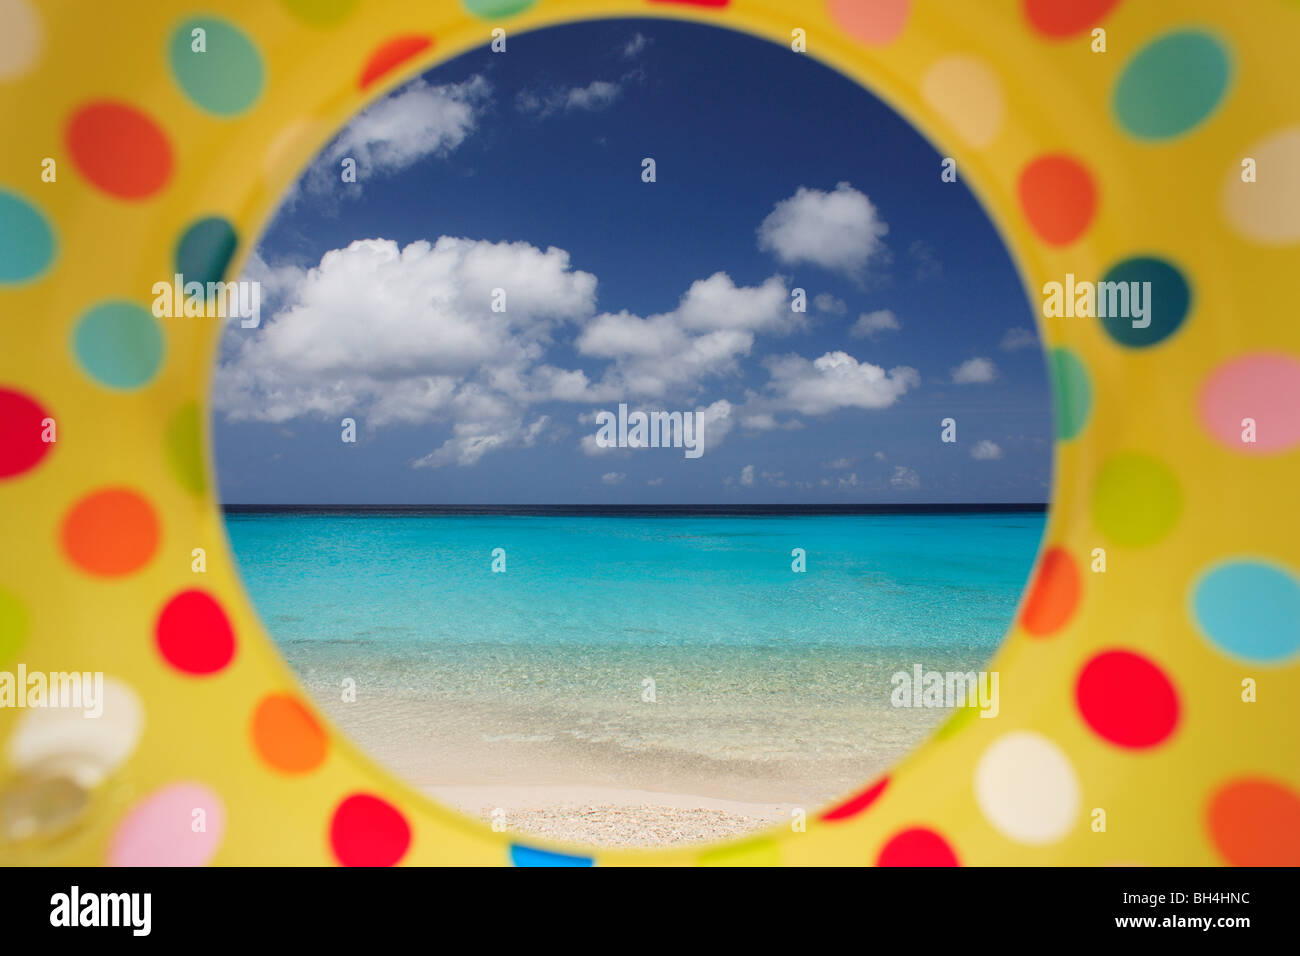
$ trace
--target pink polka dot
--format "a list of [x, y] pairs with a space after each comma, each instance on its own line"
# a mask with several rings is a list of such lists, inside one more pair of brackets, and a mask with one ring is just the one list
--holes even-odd
[[338, 862], [345, 866], [391, 866], [400, 861], [409, 847], [411, 840], [410, 826], [403, 815], [389, 803], [370, 794], [358, 793], [345, 798], [336, 809], [330, 825], [330, 842]]
[[890, 43], [901, 34], [910, 11], [911, 0], [873, 0], [865, 3], [861, 0], [830, 0], [829, 11], [834, 21], [855, 39], [872, 46], [881, 46]]
[[115, 830], [108, 851], [108, 863], [112, 866], [200, 866], [208, 864], [219, 848], [225, 829], [225, 811], [220, 798], [211, 789], [195, 783], [178, 783], [158, 790], [133, 807]]
[[[1238, 358], [1220, 365], [1202, 385], [1199, 402], [1199, 413], [1204, 427], [1220, 443], [1232, 450], [1248, 454], [1275, 453], [1289, 449], [1300, 443], [1300, 361], [1289, 356], [1273, 353], [1259, 353]], [[1253, 443], [1250, 426], [1246, 419], [1253, 420]]]
[[881, 850], [876, 862], [876, 866], [960, 866], [959, 862], [954, 852], [945, 839], [930, 829], [918, 827], [904, 830], [892, 837]]
[[1081, 715], [1094, 732], [1111, 743], [1124, 747], [1140, 749], [1163, 743], [1174, 730], [1179, 720], [1180, 704], [1176, 689], [1161, 668], [1143, 656], [1124, 650], [1110, 650], [1095, 655], [1081, 671], [1076, 684], [1076, 702]]
[[48, 416], [45, 409], [23, 393], [0, 387], [0, 479], [20, 474], [32, 468], [40, 462], [53, 446], [43, 439], [47, 429], [43, 423]]

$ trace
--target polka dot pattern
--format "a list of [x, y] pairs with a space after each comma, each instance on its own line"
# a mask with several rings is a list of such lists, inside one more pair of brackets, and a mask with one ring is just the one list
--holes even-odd
[[[46, 441], [47, 428], [44, 423], [49, 416], [48, 412], [27, 395], [10, 389], [0, 388], [0, 480], [24, 474], [38, 465], [55, 448], [55, 443]], [[57, 438], [57, 422], [52, 436]]]
[[203, 283], [222, 281], [237, 248], [237, 236], [233, 227], [224, 217], [210, 216], [199, 220], [188, 227], [178, 242], [175, 257], [175, 271], [183, 276], [185, 282], [195, 281]]
[[[465, 9], [472, 14], [485, 19], [493, 19], [518, 14], [530, 8], [535, 4], [537, 0], [462, 0]], [[722, 5], [719, 3], [710, 3], [709, 5]]]
[[1023, 211], [1031, 226], [1041, 239], [1053, 246], [1067, 246], [1081, 237], [1093, 220], [1098, 203], [1097, 188], [1090, 173], [1078, 160], [1062, 154], [1050, 154], [1035, 159], [1022, 170], [1017, 185], [1018, 197]]
[[261, 58], [255, 46], [241, 30], [227, 21], [212, 17], [200, 17], [184, 21], [174, 31], [169, 47], [169, 61], [173, 77], [189, 99], [202, 109], [220, 116], [234, 116], [250, 108], [260, 95], [264, 81], [264, 70]]
[[53, 231], [47, 220], [34, 205], [13, 192], [0, 188], [0, 286], [28, 282], [41, 276], [49, 267], [55, 255], [55, 241]]
[[881, 849], [875, 863], [881, 867], [951, 867], [960, 865], [958, 858], [946, 840], [933, 830], [921, 826], [902, 830], [890, 838]]
[[1001, 84], [991, 67], [981, 60], [965, 56], [955, 56], [939, 60], [927, 70], [921, 81], [921, 91], [924, 98], [964, 141], [978, 148], [988, 147], [1001, 131], [1006, 111], [1005, 99]]
[[1132, 651], [1114, 650], [1097, 654], [1091, 658], [1079, 674], [1075, 689], [1076, 704], [1081, 715], [1090, 728], [1103, 739], [1118, 746], [1138, 749], [1151, 747], [1166, 741], [1178, 724], [1180, 712], [1179, 697], [1170, 680], [1156, 663]]
[[518, 867], [589, 867], [594, 865], [594, 861], [591, 857], [538, 849], [519, 844], [510, 844], [509, 853], [511, 865]]
[[1234, 452], [1250, 455], [1273, 454], [1289, 451], [1300, 445], [1300, 359], [1276, 353], [1259, 353], [1234, 359], [1217, 367], [1203, 385], [1199, 397], [1199, 417], [1207, 432], [1223, 446]]
[[329, 838], [335, 858], [342, 866], [391, 866], [397, 864], [405, 855], [411, 843], [411, 829], [405, 817], [387, 801], [371, 794], [359, 793], [347, 797], [338, 805], [331, 820]]
[[422, 36], [401, 36], [389, 40], [373, 52], [367, 62], [358, 80], [358, 85], [361, 90], [365, 90], [407, 61], [417, 56], [432, 47], [433, 42], [430, 38]]
[[1052, 39], [1063, 39], [1076, 36], [1095, 26], [1115, 8], [1119, 0], [1070, 0], [1064, 3], [1059, 0], [1024, 0], [1025, 16], [1032, 28], [1045, 37]]
[[1228, 52], [1216, 37], [1199, 30], [1184, 30], [1167, 34], [1143, 47], [1125, 66], [1115, 89], [1113, 104], [1120, 127], [1140, 140], [1163, 141], [1186, 134], [1205, 121], [1221, 103], [1229, 85], [1231, 70]]
[[112, 101], [98, 101], [81, 106], [71, 117], [65, 133], [66, 147], [80, 173], [97, 188], [114, 197], [129, 200], [139, 200], [152, 197], [165, 187], [172, 175], [174, 164], [173, 151], [165, 133], [151, 118], [130, 105]]
[[1122, 546], [1141, 547], [1152, 545], [1166, 536], [1178, 522], [1183, 510], [1183, 493], [1180, 483], [1167, 466], [1148, 455], [1137, 453], [1122, 453], [1111, 458], [1102, 468], [1095, 483], [1092, 499], [1093, 521], [1109, 541]]
[[287, 695], [275, 694], [263, 698], [254, 712], [251, 731], [256, 750], [265, 763], [276, 770], [292, 774], [309, 772], [319, 767], [326, 757], [327, 741], [324, 731], [311, 712], [294, 698]]
[[881, 0], [867, 5], [853, 0], [829, 0], [828, 9], [833, 20], [851, 37], [869, 46], [884, 46], [896, 40], [905, 28], [911, 6], [911, 0]]
[[141, 494], [127, 488], [108, 488], [88, 494], [77, 502], [63, 519], [61, 533], [63, 550], [72, 563], [87, 573], [108, 577], [122, 576], [139, 570], [153, 558], [157, 551], [160, 537], [160, 522], [152, 506]]
[[974, 787], [977, 804], [990, 824], [1009, 840], [1030, 845], [1046, 845], [1063, 839], [1080, 821], [1081, 787], [1074, 767], [1060, 747], [1045, 736], [1032, 731], [1014, 731], [998, 738], [984, 752], [975, 768]]
[[182, 592], [169, 600], [160, 613], [155, 630], [157, 646], [162, 657], [176, 670], [186, 674], [204, 676], [219, 672], [229, 664], [235, 654], [235, 640], [232, 627], [221, 605], [206, 592], [196, 589]]
[[80, 787], [91, 791], [136, 753], [145, 726], [145, 709], [138, 693], [116, 677], [105, 675], [98, 698], [90, 708], [64, 707], [25, 710], [8, 744], [7, 760], [14, 770], [39, 772], [42, 768], [57, 765], [72, 777]]
[[108, 865], [116, 867], [177, 867], [202, 866], [211, 863], [220, 847], [226, 826], [225, 809], [220, 797], [211, 789], [201, 784], [187, 782], [169, 785], [155, 792], [135, 806], [116, 828], [108, 852]]
[[[1109, 337], [1121, 345], [1133, 348], [1146, 348], [1163, 342], [1181, 327], [1191, 307], [1191, 290], [1181, 271], [1170, 262], [1154, 257], [1142, 256], [1123, 260], [1111, 268], [1102, 278], [1102, 283], [1119, 283], [1130, 292], [1128, 310], [1106, 306], [1106, 312], [1126, 312], [1100, 319]], [[1137, 304], [1132, 295], [1134, 289], [1138, 290], [1146, 315], [1136, 316]], [[1103, 290], [1099, 286], [1097, 307], [1100, 313]], [[1109, 304], [1110, 296], [1108, 291], [1106, 297]]]
[[1043, 637], [1055, 633], [1072, 618], [1079, 602], [1082, 588], [1078, 566], [1067, 550], [1054, 546], [1046, 551], [1021, 615], [1021, 624], [1032, 636]]
[[822, 819], [828, 821], [845, 820], [856, 816], [864, 811], [883, 794], [889, 783], [889, 777], [886, 776], [856, 795], [822, 814]]
[[0, 0], [0, 22], [6, 26], [0, 34], [0, 82], [12, 81], [29, 72], [39, 61], [44, 50], [45, 34], [41, 18], [29, 0]]
[[[1292, 125], [1246, 147], [1230, 165], [1225, 178], [1222, 199], [1224, 214], [1231, 226], [1246, 239], [1268, 245], [1294, 244], [1300, 241], [1300, 178], [1293, 173], [1300, 165], [1300, 127]], [[1243, 161], [1254, 160], [1253, 180], [1245, 181]]]
[[1193, 616], [1201, 632], [1222, 652], [1234, 658], [1269, 664], [1279, 663], [1295, 657], [1300, 651], [1300, 583], [1295, 574], [1275, 565], [1255, 560], [1233, 560], [1207, 571], [1196, 583], [1193, 592]]
[[1049, 354], [1049, 363], [1052, 374], [1051, 379], [1058, 437], [1061, 441], [1068, 441], [1077, 437], [1086, 425], [1092, 409], [1092, 389], [1086, 369], [1077, 354], [1068, 348], [1053, 348]]
[[164, 340], [158, 322], [148, 310], [129, 302], [107, 302], [94, 307], [80, 318], [74, 330], [73, 349], [81, 368], [100, 385], [126, 390], [139, 388], [151, 382], [162, 363], [164, 352]]
[[1206, 813], [1206, 824], [1216, 849], [1225, 862], [1233, 866], [1284, 867], [1300, 866], [1300, 797], [1295, 790], [1280, 782], [1268, 779], [1247, 777], [1234, 780], [1218, 789], [1211, 798]]

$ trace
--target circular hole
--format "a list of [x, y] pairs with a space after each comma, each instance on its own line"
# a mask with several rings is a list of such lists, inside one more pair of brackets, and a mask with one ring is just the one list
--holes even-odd
[[1045, 363], [1015, 270], [994, 228], [960, 177], [944, 178], [944, 156], [872, 94], [809, 56], [729, 31], [670, 21], [615, 20], [545, 29], [462, 55], [374, 102], [342, 129], [299, 177], [247, 264], [243, 280], [261, 283], [258, 320], [229, 320], [216, 377], [213, 427], [228, 531], [246, 586], [269, 632], [318, 707], [365, 750], [425, 793], [507, 831], [591, 844], [658, 845], [714, 840], [773, 825], [793, 825], [861, 789], [951, 717], [996, 717], [1000, 685], [986, 665], [1012, 621], [1043, 531], [1053, 435]]

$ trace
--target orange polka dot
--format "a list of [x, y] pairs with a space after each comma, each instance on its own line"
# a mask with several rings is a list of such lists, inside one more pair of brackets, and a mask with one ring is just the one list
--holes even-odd
[[310, 712], [294, 698], [287, 695], [267, 695], [258, 705], [254, 713], [251, 730], [255, 747], [263, 760], [273, 768], [289, 773], [304, 773], [315, 769], [324, 761], [327, 748], [327, 738], [321, 726]]
[[1081, 590], [1080, 574], [1075, 561], [1064, 548], [1054, 547], [1046, 552], [1021, 614], [1021, 625], [1034, 636], [1047, 636], [1062, 627], [1073, 615], [1079, 601]]
[[1097, 205], [1097, 190], [1091, 175], [1076, 159], [1060, 154], [1037, 157], [1022, 170], [1018, 183], [1018, 196], [1022, 209], [1032, 228], [1047, 243], [1057, 246], [1068, 245], [1083, 235], [1093, 220]]
[[393, 38], [380, 46], [371, 54], [358, 80], [359, 89], [364, 90], [404, 62], [433, 46], [432, 38], [412, 35]]
[[1300, 866], [1300, 796], [1282, 784], [1261, 778], [1241, 778], [1223, 786], [1212, 797], [1208, 807], [1206, 824], [1217, 850], [1229, 864], [1237, 866]]
[[113, 576], [134, 572], [147, 563], [157, 551], [160, 534], [160, 525], [154, 510], [147, 500], [135, 492], [121, 488], [109, 488], [87, 495], [68, 512], [63, 521], [61, 534], [64, 551], [72, 562], [85, 571], [98, 575]]
[[129, 105], [108, 101], [85, 104], [74, 113], [66, 128], [66, 143], [75, 165], [85, 178], [101, 190], [122, 199], [144, 199], [161, 189], [171, 177], [174, 162], [171, 147], [161, 128], [149, 117]]

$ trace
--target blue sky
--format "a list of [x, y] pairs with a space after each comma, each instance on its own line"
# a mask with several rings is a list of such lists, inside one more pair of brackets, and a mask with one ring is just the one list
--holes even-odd
[[[710, 503], [1045, 501], [1050, 473], [1051, 410], [1045, 370], [1029, 306], [996, 231], [964, 184], [940, 181], [940, 153], [876, 98], [810, 57], [739, 34], [675, 22], [623, 20], [568, 26], [510, 37], [504, 55], [479, 50], [439, 67], [373, 105], [340, 133], [293, 188], [244, 272], [264, 285], [261, 329], [228, 325], [215, 390], [214, 434], [222, 498], [235, 503]], [[622, 402], [637, 410], [705, 411], [705, 454], [689, 461], [680, 449], [596, 448], [594, 413]], [[940, 442], [940, 420], [957, 419], [957, 443]], [[357, 421], [357, 443], [341, 442], [341, 419]], [[356, 160], [357, 183], [342, 182], [343, 160]], [[641, 181], [644, 157], [655, 159], [656, 182]], [[790, 309], [796, 287], [806, 291], [807, 312]], [[497, 288], [506, 290], [505, 312], [491, 310]]]

